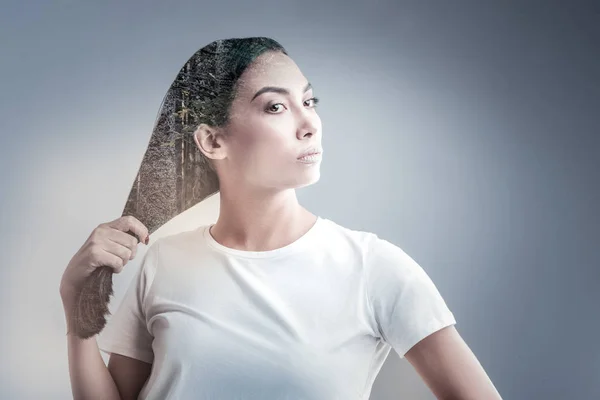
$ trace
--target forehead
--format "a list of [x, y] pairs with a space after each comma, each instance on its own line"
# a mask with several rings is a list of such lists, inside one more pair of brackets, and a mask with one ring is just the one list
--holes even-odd
[[279, 52], [266, 52], [257, 57], [248, 67], [240, 77], [238, 82], [239, 88], [239, 95], [244, 97], [253, 96], [255, 92], [265, 86], [278, 86], [287, 88], [293, 91], [300, 90], [305, 86], [307, 80], [293, 60], [288, 56]]

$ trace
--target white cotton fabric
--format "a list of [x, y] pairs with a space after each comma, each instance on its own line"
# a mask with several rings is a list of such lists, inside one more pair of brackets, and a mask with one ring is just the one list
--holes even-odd
[[151, 373], [138, 398], [152, 400], [179, 399], [217, 400], [240, 399], [348, 400], [369, 398], [373, 382], [392, 348], [403, 358], [406, 352], [423, 338], [457, 321], [426, 272], [399, 247], [370, 233], [346, 228], [320, 216], [314, 226], [304, 236], [287, 246], [272, 251], [252, 252], [228, 248], [215, 241], [207, 226], [158, 239], [148, 249], [121, 303], [97, 338], [100, 349], [107, 353], [117, 353], [153, 364]]

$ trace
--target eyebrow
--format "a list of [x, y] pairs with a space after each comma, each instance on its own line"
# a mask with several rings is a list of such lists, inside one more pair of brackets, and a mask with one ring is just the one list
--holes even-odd
[[[291, 93], [286, 89], [281, 87], [268, 86], [264, 87], [258, 91], [256, 93], [251, 100], [251, 102], [257, 97], [262, 94], [266, 92], [273, 92], [288, 95]], [[311, 89], [312, 87], [311, 83], [309, 81], [303, 90], [303, 94], [304, 93]]]

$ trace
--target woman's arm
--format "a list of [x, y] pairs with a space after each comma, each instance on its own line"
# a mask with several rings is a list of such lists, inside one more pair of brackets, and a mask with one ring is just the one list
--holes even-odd
[[101, 356], [95, 336], [87, 339], [82, 339], [73, 333], [74, 329], [68, 316], [72, 314], [73, 302], [65, 299], [74, 296], [67, 296], [62, 298], [67, 321], [68, 360], [73, 399], [94, 399], [98, 398], [120, 400], [136, 399], [151, 373], [152, 364], [117, 354], [111, 354], [107, 366]]
[[[101, 398], [109, 400], [121, 400], [117, 386], [101, 356], [95, 336], [87, 339], [83, 339], [74, 334], [74, 328], [69, 320], [73, 312], [74, 302], [67, 300], [63, 295], [63, 302], [67, 323], [67, 337], [68, 361], [73, 400], [86, 399]], [[69, 296], [70, 299], [75, 296]]]
[[139, 360], [115, 353], [111, 353], [108, 364], [108, 369], [112, 376], [120, 394], [122, 400], [134, 400], [138, 398], [143, 387], [151, 374], [152, 364]]
[[411, 348], [405, 356], [437, 398], [441, 400], [501, 400], [501, 397], [476, 357], [453, 326], [448, 326], [426, 337]]

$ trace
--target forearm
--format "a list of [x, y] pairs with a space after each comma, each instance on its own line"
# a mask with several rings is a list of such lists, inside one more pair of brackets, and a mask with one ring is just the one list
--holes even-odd
[[68, 360], [71, 385], [74, 400], [84, 399], [120, 400], [120, 396], [116, 385], [110, 373], [101, 356], [99, 348], [96, 340], [96, 336], [86, 339], [79, 338], [74, 333], [68, 317], [72, 310], [72, 302], [63, 300], [63, 305], [67, 321]]

